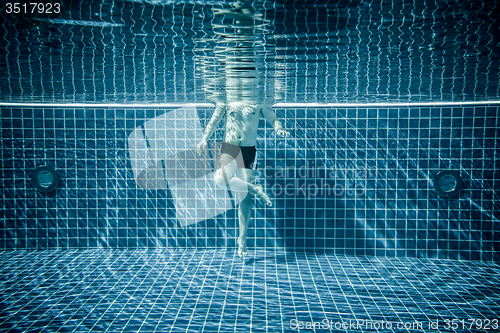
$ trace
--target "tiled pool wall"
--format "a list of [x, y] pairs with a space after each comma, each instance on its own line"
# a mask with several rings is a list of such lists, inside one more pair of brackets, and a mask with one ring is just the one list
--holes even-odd
[[[289, 139], [276, 138], [270, 126], [262, 119], [258, 143], [258, 182], [264, 185], [274, 204], [270, 209], [256, 201], [247, 241], [249, 247], [270, 250], [329, 252], [342, 254], [500, 261], [500, 207], [499, 104], [464, 106], [347, 107], [341, 108], [280, 108], [274, 109], [291, 133]], [[143, 247], [196, 248], [234, 248], [237, 235], [237, 211], [232, 208], [219, 216], [184, 227], [178, 222], [169, 191], [164, 189], [143, 189], [137, 185], [132, 170], [127, 139], [134, 129], [172, 109], [156, 108], [80, 108], [26, 107], [1, 107], [1, 169], [2, 205], [0, 220], [0, 249], [131, 248]], [[465, 186], [456, 198], [441, 198], [433, 187], [432, 178], [441, 170], [459, 170]], [[39, 165], [49, 165], [56, 169], [60, 177], [59, 187], [51, 193], [41, 193], [30, 182], [31, 173]], [[197, 108], [203, 128], [210, 118], [214, 108]], [[220, 127], [215, 139], [223, 138]]]

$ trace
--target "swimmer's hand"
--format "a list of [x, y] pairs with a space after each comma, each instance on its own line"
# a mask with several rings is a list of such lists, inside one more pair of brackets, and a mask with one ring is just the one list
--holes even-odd
[[289, 137], [290, 135], [290, 133], [289, 132], [282, 129], [278, 129], [277, 131], [276, 129], [276, 134], [281, 137]]
[[277, 136], [284, 137], [289, 137], [290, 135], [290, 133], [288, 131], [284, 130], [281, 124], [281, 122], [277, 121], [275, 121], [274, 126], [275, 131]]
[[206, 150], [207, 148], [207, 142], [206, 140], [202, 140], [198, 145], [196, 149], [197, 154], [200, 155], [202, 152], [202, 150]]

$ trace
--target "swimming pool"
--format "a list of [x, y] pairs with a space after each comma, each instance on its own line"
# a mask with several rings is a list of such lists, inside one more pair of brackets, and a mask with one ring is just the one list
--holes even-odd
[[[312, 324], [319, 331], [409, 331], [437, 322], [443, 332], [447, 321], [455, 319], [458, 331], [481, 330], [476, 320], [493, 320], [500, 314], [498, 283], [500, 257], [498, 132], [500, 118], [498, 6], [494, 1], [426, 1], [250, 2], [251, 19], [235, 19], [233, 2], [125, 1], [63, 1], [62, 13], [49, 15], [25, 13], [9, 14], [2, 8], [2, 25], [1, 128], [2, 215], [0, 229], [2, 310], [0, 324], [11, 332], [41, 329], [79, 331], [294, 331]], [[170, 172], [193, 161], [194, 144], [214, 113], [214, 103], [230, 95], [234, 98], [262, 100], [271, 96], [275, 98], [274, 111], [292, 136], [278, 139], [262, 118], [257, 141], [258, 179], [274, 203], [270, 209], [256, 200], [248, 233], [249, 258], [239, 259], [235, 254], [238, 218], [231, 193], [224, 194], [226, 204], [216, 209], [206, 181], [183, 189], [197, 191], [183, 197], [176, 186], [187, 173]], [[60, 178], [56, 190], [45, 193], [32, 185], [32, 172], [41, 165], [53, 166]], [[448, 198], [434, 188], [439, 171], [457, 171], [464, 183], [457, 195]], [[152, 164], [160, 174], [153, 184], [140, 182], [140, 173]], [[369, 321], [379, 327], [351, 326], [354, 320]], [[215, 149], [202, 166], [211, 172]], [[218, 127], [213, 142], [223, 141], [223, 127]], [[415, 327], [397, 327], [397, 323], [417, 323]], [[191, 180], [201, 179], [197, 170]], [[380, 327], [389, 321], [393, 328]]]

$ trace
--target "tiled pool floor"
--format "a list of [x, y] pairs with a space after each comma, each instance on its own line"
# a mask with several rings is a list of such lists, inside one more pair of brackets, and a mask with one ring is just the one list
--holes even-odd
[[283, 332], [312, 331], [322, 332], [333, 331], [361, 332], [498, 331], [500, 315], [500, 265], [461, 261], [338, 256], [334, 255], [257, 251], [243, 261], [231, 250], [162, 250], [0, 251], [0, 331], [5, 332], [104, 332]]

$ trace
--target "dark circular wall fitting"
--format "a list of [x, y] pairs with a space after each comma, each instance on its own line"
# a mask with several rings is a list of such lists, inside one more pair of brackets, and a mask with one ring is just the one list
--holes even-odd
[[31, 176], [31, 180], [33, 184], [39, 191], [44, 192], [49, 192], [53, 190], [57, 187], [59, 181], [59, 177], [56, 171], [52, 167], [44, 165], [36, 168], [33, 172]]
[[433, 179], [434, 187], [440, 196], [449, 198], [457, 195], [462, 187], [463, 182], [460, 176], [460, 172], [452, 170], [447, 170], [439, 172]]

